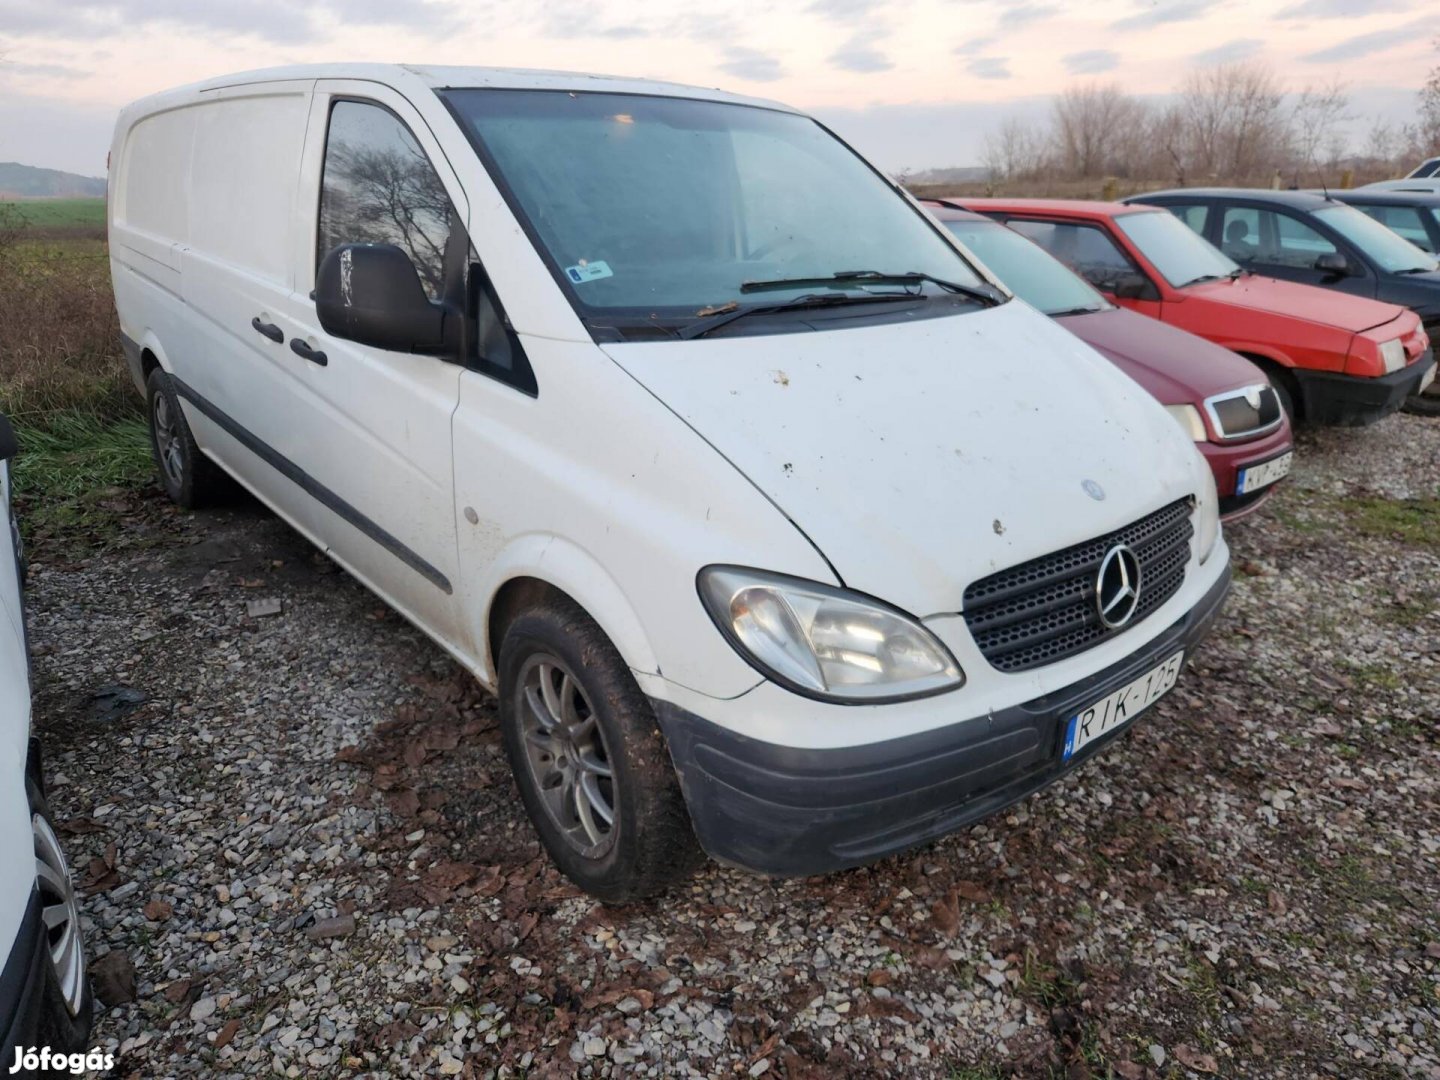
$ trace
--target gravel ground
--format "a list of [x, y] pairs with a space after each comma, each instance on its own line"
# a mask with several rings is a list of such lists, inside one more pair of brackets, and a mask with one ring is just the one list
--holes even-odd
[[1003, 817], [873, 868], [783, 883], [712, 867], [662, 901], [610, 910], [574, 891], [542, 859], [506, 772], [492, 706], [434, 646], [253, 504], [186, 516], [149, 495], [115, 499], [125, 528], [103, 551], [51, 541], [35, 552], [30, 592], [38, 703], [56, 809], [85, 890], [89, 940], [103, 999], [95, 1040], [118, 1055], [117, 1076], [261, 1075], [666, 1076], [1440, 1077], [1440, 421], [1401, 415], [1373, 429], [1305, 434], [1296, 475], [1264, 513], [1230, 531], [1237, 585], [1226, 617], [1172, 693], [1099, 760]]

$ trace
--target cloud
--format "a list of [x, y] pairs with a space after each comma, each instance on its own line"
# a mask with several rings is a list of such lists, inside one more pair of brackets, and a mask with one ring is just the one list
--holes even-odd
[[988, 35], [969, 40], [954, 47], [953, 52], [958, 55], [973, 55], [982, 51], [999, 41], [999, 35]]
[[1022, 3], [1004, 7], [998, 21], [1001, 26], [1011, 29], [1018, 28], [1033, 22], [1048, 18], [1059, 13], [1061, 9], [1059, 5], [1043, 3]]
[[23, 77], [55, 78], [76, 79], [88, 77], [91, 72], [62, 64], [50, 63], [41, 63], [37, 64], [0, 60], [0, 77], [15, 75]]
[[1320, 50], [1303, 55], [1300, 60], [1313, 63], [1326, 63], [1356, 59], [1387, 50], [1398, 45], [1423, 42], [1424, 38], [1435, 27], [1431, 19], [1421, 19], [1393, 28], [1357, 36]]
[[732, 46], [726, 49], [725, 58], [718, 66], [722, 71], [735, 77], [749, 81], [768, 82], [783, 78], [785, 73], [781, 64], [775, 56], [750, 48], [739, 46]]
[[1223, 44], [1196, 54], [1194, 58], [1196, 63], [1206, 65], [1232, 63], [1250, 58], [1260, 52], [1264, 45], [1264, 40], [1251, 38], [1233, 39]]
[[1412, 7], [1410, 0], [1303, 0], [1276, 12], [1275, 19], [1332, 18], [1356, 17], [1384, 11], [1405, 11]]
[[970, 60], [966, 65], [967, 70], [973, 75], [979, 78], [991, 80], [999, 80], [1008, 79], [1013, 77], [1008, 65], [1010, 61], [1005, 57], [981, 57]]
[[1203, 17], [1218, 0], [1150, 0], [1146, 10], [1111, 23], [1112, 29], [1123, 31], [1144, 29], [1164, 24], [1193, 20]]
[[829, 62], [840, 69], [863, 74], [875, 73], [892, 69], [895, 65], [885, 54], [873, 46], [874, 35], [857, 35], [829, 56]]
[[1062, 60], [1068, 72], [1074, 75], [1097, 74], [1113, 70], [1119, 65], [1120, 55], [1112, 50], [1097, 49], [1072, 53], [1064, 56]]
[[456, 12], [446, 0], [348, 0], [342, 5], [303, 7], [284, 0], [230, 0], [226, 3], [196, 3], [191, 0], [82, 0], [44, 5], [17, 0], [0, 0], [0, 24], [9, 35], [61, 36], [87, 40], [163, 25], [196, 32], [249, 36], [284, 44], [313, 42], [337, 23], [366, 26], [401, 26], [438, 36], [453, 32]]
[[[648, 28], [631, 23], [605, 21], [595, 6], [581, 6], [569, 4], [552, 3], [547, 5], [541, 22], [540, 31], [546, 37], [562, 39], [590, 39], [597, 38], [613, 40], [637, 39], [651, 36]], [[373, 0], [384, 4], [388, 0]]]
[[869, 16], [884, 5], [885, 0], [814, 0], [804, 8], [807, 13], [816, 14], [834, 21], [849, 22]]

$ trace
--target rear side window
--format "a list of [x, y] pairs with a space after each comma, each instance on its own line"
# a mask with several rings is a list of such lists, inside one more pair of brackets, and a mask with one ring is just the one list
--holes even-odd
[[1423, 250], [1434, 253], [1437, 247], [1431, 240], [1422, 217], [1422, 209], [1417, 207], [1382, 205], [1357, 205], [1356, 208]]
[[375, 104], [341, 100], [332, 107], [328, 130], [321, 193], [317, 247], [317, 266], [334, 247], [350, 243], [376, 243], [397, 245], [409, 255], [431, 300], [439, 299], [444, 288], [444, 257], [454, 216], [450, 200], [432, 164], [406, 125], [389, 110]]
[[1013, 229], [1035, 242], [1094, 286], [1105, 291], [1113, 291], [1117, 282], [1133, 276], [1139, 270], [1129, 258], [1102, 229], [1090, 225], [1044, 222], [1013, 219], [1005, 222]]

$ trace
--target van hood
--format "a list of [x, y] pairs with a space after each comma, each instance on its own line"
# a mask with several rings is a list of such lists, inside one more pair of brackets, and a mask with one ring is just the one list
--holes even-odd
[[[1017, 300], [998, 307], [942, 317], [801, 332], [607, 344], [605, 351], [738, 469], [813, 542], [845, 584], [922, 616], [960, 611], [964, 588], [979, 577], [1120, 527], [1180, 497], [1200, 494], [1204, 462], [1176, 424], [1142, 388], [1053, 321]], [[1100, 500], [1086, 492], [1099, 484]]]
[[1104, 311], [1058, 317], [1057, 323], [1097, 350], [1164, 404], [1198, 404], [1211, 395], [1267, 382], [1265, 375], [1252, 363], [1240, 355], [1183, 330], [1120, 307]]
[[1360, 333], [1392, 321], [1401, 315], [1405, 309], [1396, 305], [1328, 289], [1246, 273], [1237, 279], [1205, 283], [1184, 288], [1180, 295], [1202, 297], [1210, 302], [1235, 306], [1282, 316], [1296, 317], [1315, 324], [1331, 326], [1352, 333]]

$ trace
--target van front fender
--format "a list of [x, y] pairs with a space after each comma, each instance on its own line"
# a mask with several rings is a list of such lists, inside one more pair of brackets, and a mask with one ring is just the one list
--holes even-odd
[[497, 686], [496, 660], [501, 642], [491, 640], [490, 628], [498, 603], [504, 603], [508, 588], [527, 580], [539, 582], [567, 594], [599, 625], [631, 669], [641, 675], [660, 675], [660, 665], [640, 620], [618, 584], [596, 559], [574, 543], [554, 535], [533, 534], [516, 538], [493, 561], [478, 592], [484, 599], [474, 631], [474, 639], [480, 646], [478, 659], [484, 666], [484, 679], [492, 690]]

